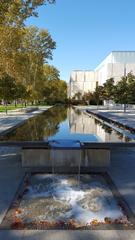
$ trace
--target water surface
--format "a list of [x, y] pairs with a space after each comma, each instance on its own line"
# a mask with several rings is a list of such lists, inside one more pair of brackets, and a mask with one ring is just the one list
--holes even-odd
[[34, 117], [30, 119], [25, 123], [21, 126], [16, 129], [5, 135], [0, 137], [0, 140], [27, 141], [35, 141], [63, 139], [68, 139], [84, 141], [89, 142], [89, 141], [98, 142], [96, 141], [105, 142], [126, 142], [133, 141], [132, 137], [130, 137], [123, 132], [123, 134], [116, 131], [102, 123], [96, 119], [92, 116], [88, 116], [85, 112], [71, 108], [67, 108], [64, 106], [60, 106], [58, 107], [54, 107], [45, 112]]

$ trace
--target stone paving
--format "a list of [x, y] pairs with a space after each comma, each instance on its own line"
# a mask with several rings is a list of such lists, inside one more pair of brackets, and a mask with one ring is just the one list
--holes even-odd
[[96, 231], [62, 231], [59, 230], [55, 231], [40, 231], [36, 230], [30, 231], [32, 230], [26, 231], [14, 231], [16, 230], [4, 231], [4, 230], [0, 232], [0, 239], [2, 240], [6, 239], [4, 240], [134, 240], [135, 238], [135, 231], [121, 231], [109, 230], [104, 231], [100, 230]]
[[8, 111], [8, 114], [2, 113], [0, 113], [0, 133], [4, 133], [2, 132], [9, 130], [14, 127], [20, 124], [22, 124], [22, 123], [30, 118], [34, 117], [36, 115], [41, 113], [51, 107], [39, 107], [39, 110], [34, 111], [29, 113], [25, 113], [27, 112], [20, 110], [22, 109], [15, 110], [17, 111], [11, 110], [13, 111]]
[[90, 108], [84, 107], [79, 109], [87, 110], [86, 109], [91, 112], [96, 113], [102, 116], [114, 121], [115, 122], [122, 124], [124, 126], [126, 126], [135, 130], [135, 110], [127, 110], [124, 114], [123, 110], [112, 110], [98, 109], [98, 110], [94, 108]]

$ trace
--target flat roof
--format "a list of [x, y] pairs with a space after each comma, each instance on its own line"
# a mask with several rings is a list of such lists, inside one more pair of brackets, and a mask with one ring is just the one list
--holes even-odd
[[91, 72], [95, 72], [99, 67], [100, 69], [100, 67], [106, 58], [110, 55], [114, 53], [135, 53], [135, 50], [114, 50], [112, 51], [105, 56], [107, 57], [103, 57], [105, 58], [101, 61], [100, 62], [95, 68], [96, 69], [90, 70], [92, 69], [88, 70], [72, 70], [72, 72], [88, 72], [86, 71]]

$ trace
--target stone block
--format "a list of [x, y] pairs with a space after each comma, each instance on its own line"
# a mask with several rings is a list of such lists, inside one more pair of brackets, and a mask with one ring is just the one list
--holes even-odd
[[53, 167], [51, 166], [58, 167], [62, 167], [60, 166], [66, 167], [64, 166], [73, 167], [71, 166], [75, 167], [81, 164], [81, 150], [77, 149], [73, 150], [55, 149], [23, 149], [22, 152], [22, 167]]
[[51, 165], [50, 153], [50, 149], [23, 149], [22, 152], [22, 167], [47, 167]]
[[75, 149], [70, 150], [68, 149], [69, 150], [59, 149], [61, 150], [57, 149], [52, 149], [51, 152], [51, 158], [53, 162], [56, 167], [62, 166], [75, 167], [79, 165], [80, 165], [81, 161], [81, 149], [77, 149], [73, 150]]
[[87, 149], [85, 154], [87, 154], [87, 156], [88, 166], [93, 167], [109, 167], [110, 165], [110, 150], [108, 149]]

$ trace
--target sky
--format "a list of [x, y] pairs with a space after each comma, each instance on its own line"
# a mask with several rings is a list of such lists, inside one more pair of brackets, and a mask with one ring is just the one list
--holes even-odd
[[97, 0], [56, 0], [56, 4], [43, 6], [38, 8], [39, 18], [32, 17], [27, 20], [26, 25], [34, 25], [40, 28], [44, 28], [48, 30], [53, 38], [56, 42], [56, 50], [53, 51], [53, 60], [48, 63], [58, 68], [62, 79], [68, 82], [70, 78], [70, 74], [72, 70], [93, 70], [111, 51], [126, 50], [135, 50], [135, 1], [133, 0]]

